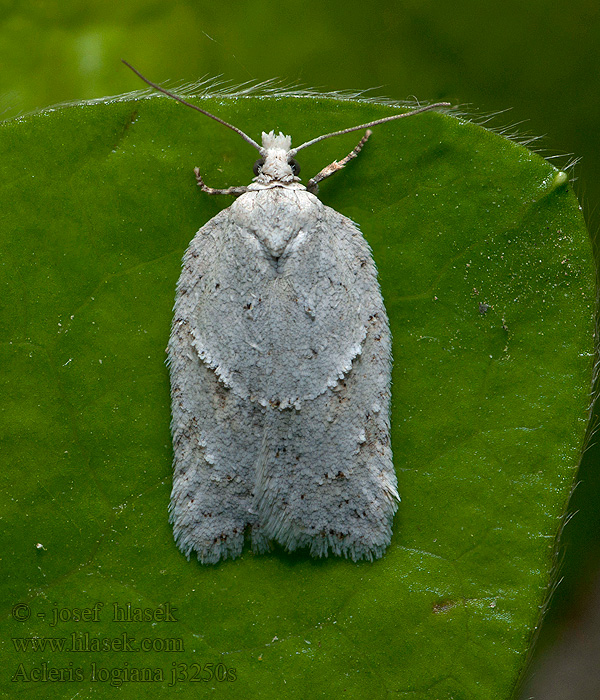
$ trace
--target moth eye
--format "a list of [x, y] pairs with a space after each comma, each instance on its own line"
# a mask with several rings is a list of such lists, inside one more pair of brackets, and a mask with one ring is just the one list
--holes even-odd
[[298, 162], [294, 159], [292, 157], [289, 162], [290, 165], [294, 176], [298, 176], [300, 172], [300, 166]]
[[254, 164], [253, 169], [254, 174], [257, 176], [261, 173], [262, 169], [262, 165], [263, 166], [265, 161], [262, 158], [257, 160]]

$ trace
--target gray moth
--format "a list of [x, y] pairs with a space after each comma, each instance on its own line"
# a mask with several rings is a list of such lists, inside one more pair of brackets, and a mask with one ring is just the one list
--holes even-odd
[[236, 194], [235, 202], [201, 227], [185, 253], [176, 292], [172, 329], [167, 350], [171, 381], [174, 476], [170, 512], [176, 543], [188, 559], [194, 551], [201, 563], [209, 564], [241, 555], [246, 533], [255, 552], [265, 552], [274, 540], [290, 551], [306, 547], [313, 556], [342, 555], [355, 560], [380, 558], [391, 541], [393, 517], [399, 501], [390, 441], [391, 334], [371, 251], [355, 223], [317, 199], [318, 183], [356, 157], [369, 137], [370, 130], [347, 157], [326, 167], [305, 185], [300, 182], [296, 152], [324, 139], [445, 105], [440, 103], [317, 137], [293, 149], [289, 135], [262, 132], [262, 146], [235, 127], [153, 83], [127, 64], [148, 84], [237, 132], [260, 153], [251, 185], [220, 190], [207, 187], [196, 168], [197, 183], [206, 194]]

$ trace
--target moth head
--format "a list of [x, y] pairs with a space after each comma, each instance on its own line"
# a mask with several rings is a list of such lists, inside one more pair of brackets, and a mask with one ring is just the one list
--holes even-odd
[[254, 180], [262, 184], [267, 184], [274, 182], [290, 183], [299, 180], [300, 165], [290, 154], [291, 146], [291, 137], [281, 133], [277, 134], [272, 131], [268, 133], [262, 131], [262, 146], [260, 150], [261, 158], [256, 161], [253, 169], [255, 176]]

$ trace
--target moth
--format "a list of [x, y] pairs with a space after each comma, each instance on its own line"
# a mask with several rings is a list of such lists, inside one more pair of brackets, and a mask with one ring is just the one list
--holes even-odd
[[[177, 287], [172, 328], [167, 351], [171, 382], [174, 473], [170, 512], [176, 543], [188, 559], [193, 551], [204, 565], [240, 556], [247, 533], [254, 552], [265, 552], [274, 540], [290, 551], [306, 547], [312, 556], [341, 555], [355, 560], [380, 558], [391, 541], [393, 517], [399, 501], [390, 441], [391, 334], [371, 251], [355, 223], [317, 199], [318, 183], [341, 169], [358, 155], [371, 134], [369, 127], [447, 105], [439, 103], [320, 136], [292, 149], [290, 136], [263, 132], [261, 145], [234, 126], [153, 83], [127, 64], [147, 84], [235, 131], [259, 152], [251, 185], [216, 189], [206, 186], [197, 167], [196, 180], [203, 193], [235, 195], [235, 202], [201, 227], [185, 253]], [[330, 164], [304, 185], [300, 181], [296, 153], [324, 139], [367, 128], [361, 141], [343, 160]]]

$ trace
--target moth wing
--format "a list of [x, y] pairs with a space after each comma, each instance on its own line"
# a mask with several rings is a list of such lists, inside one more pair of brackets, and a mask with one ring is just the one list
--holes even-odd
[[259, 406], [244, 400], [226, 388], [213, 370], [199, 357], [190, 328], [191, 296], [196, 292], [197, 282], [209, 274], [223, 244], [221, 232], [227, 224], [222, 212], [201, 228], [197, 235], [204, 245], [189, 248], [184, 257], [184, 265], [178, 284], [171, 334], [167, 350], [171, 381], [174, 476], [170, 507], [170, 516], [177, 544], [187, 557], [195, 550], [201, 563], [211, 563], [241, 554], [246, 526], [251, 524], [254, 549], [266, 549], [266, 541], [260, 535], [256, 516], [250, 513], [255, 475], [255, 464], [261, 447], [255, 436], [262, 433], [262, 411]]
[[324, 556], [330, 551], [356, 559], [380, 557], [390, 540], [392, 519], [398, 502], [389, 437], [390, 333], [369, 247], [352, 221], [319, 203], [318, 221], [301, 232], [276, 260], [257, 237], [226, 209], [200, 230], [187, 250], [179, 283], [169, 354], [171, 363], [175, 473], [171, 512], [179, 545], [187, 555], [194, 548], [204, 563], [241, 552], [244, 525], [252, 525], [254, 549], [264, 549], [268, 539], [276, 539], [291, 550], [308, 545], [313, 555]]
[[[356, 260], [362, 273], [355, 282], [363, 303], [362, 311], [351, 320], [364, 332], [365, 339], [349, 370], [332, 386], [328, 386], [315, 398], [302, 404], [299, 410], [266, 410], [264, 440], [259, 462], [255, 492], [255, 509], [259, 514], [262, 531], [267, 537], [276, 539], [289, 550], [308, 546], [313, 556], [325, 556], [330, 552], [357, 560], [379, 558], [391, 541], [393, 518], [399, 499], [390, 443], [391, 336], [386, 312], [371, 257], [365, 262], [364, 253], [370, 251], [357, 227], [334, 210], [326, 208], [324, 226], [330, 241], [337, 242], [340, 238], [353, 239], [359, 250]], [[343, 309], [337, 309], [346, 324], [354, 308]]]
[[[235, 202], [251, 211], [260, 210], [262, 218], [256, 223], [243, 212], [227, 210], [220, 215], [218, 231], [214, 227], [195, 238], [188, 251], [186, 265], [201, 259], [211, 260], [203, 275], [181, 285], [187, 296], [185, 312], [199, 355], [236, 394], [266, 406], [298, 406], [319, 396], [349, 371], [364, 342], [371, 307], [378, 292], [376, 274], [368, 246], [353, 223], [335, 212], [336, 229], [331, 230], [331, 216], [316, 198], [305, 192], [292, 193], [295, 201], [299, 199], [305, 220], [298, 231], [289, 231], [290, 241], [282, 255], [275, 258], [264, 244], [256, 228], [279, 225], [281, 202], [265, 197], [263, 193], [246, 193]], [[286, 220], [289, 230], [294, 225]]]

